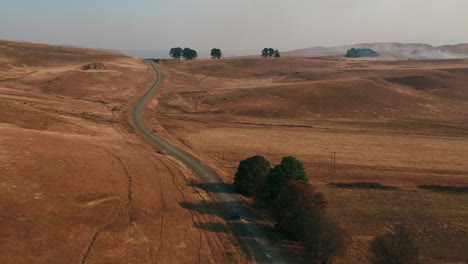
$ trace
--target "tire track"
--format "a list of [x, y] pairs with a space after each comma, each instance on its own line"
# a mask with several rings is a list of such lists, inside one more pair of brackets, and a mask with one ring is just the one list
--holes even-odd
[[[165, 206], [164, 192], [162, 186], [162, 177], [160, 174], [159, 179], [160, 196], [161, 202], [160, 222], [160, 227], [159, 242], [160, 240], [159, 246], [156, 257], [159, 256], [162, 250], [163, 246], [163, 238], [164, 216], [164, 212], [166, 205]], [[157, 170], [159, 169], [156, 164], [155, 162], [152, 162], [155, 167]], [[155, 179], [154, 179], [155, 181], [157, 180]]]
[[[201, 252], [203, 244], [202, 237], [202, 232], [196, 223], [196, 219], [195, 213], [191, 210], [187, 210], [190, 212], [193, 225], [197, 229], [199, 236], [198, 242], [199, 244], [197, 252], [198, 258], [198, 263], [200, 264], [201, 262]], [[162, 164], [168, 169], [172, 176], [172, 181], [174, 185], [180, 194], [184, 201], [184, 202], [188, 202], [184, 193], [176, 182], [176, 173], [165, 163]]]
[[[132, 186], [132, 178], [128, 172], [128, 169], [119, 157], [113, 153], [97, 145], [81, 140], [83, 142], [91, 145], [115, 157], [120, 163], [129, 181], [128, 188], [127, 200], [124, 209], [120, 209], [116, 215], [109, 221], [108, 221], [100, 228], [95, 232], [90, 241], [81, 261], [81, 264], [85, 264], [88, 258], [99, 235], [107, 228], [112, 225], [115, 221], [121, 217], [124, 212], [124, 210], [128, 210], [130, 206], [130, 215], [129, 219], [131, 222], [133, 217], [132, 214], [133, 214], [131, 206], [132, 196], [131, 190]], [[121, 193], [118, 192], [119, 198]], [[120, 206], [116, 206], [116, 208], [118, 207]]]
[[[159, 244], [158, 249], [156, 253], [154, 253], [154, 249], [148, 245], [147, 245], [149, 257], [153, 264], [158, 262], [157, 259], [161, 252], [163, 247], [164, 214], [165, 206], [164, 190], [162, 187], [162, 176], [160, 175], [159, 179], [159, 183], [157, 183], [156, 174], [155, 177], [152, 177], [154, 184], [159, 187], [160, 193], [161, 208], [160, 215], [160, 225], [159, 240]], [[114, 113], [112, 113], [114, 119], [118, 121], [118, 123], [113, 124], [114, 128], [122, 137], [127, 143], [131, 147], [135, 150], [138, 155], [152, 164], [156, 171], [159, 171], [159, 167], [154, 161], [150, 159], [146, 156], [141, 153], [141, 149], [137, 148], [135, 143], [128, 139], [130, 136], [123, 132], [126, 128]]]
[[101, 232], [105, 230], [105, 229], [113, 224], [121, 215], [121, 213], [118, 213], [118, 214], [113, 217], [115, 218], [113, 218], [105, 224], [99, 229], [97, 230], [93, 236], [81, 261], [81, 264], [85, 264], [91, 252], [95, 242], [96, 242], [97, 238]]
[[[164, 212], [166, 205], [164, 196], [163, 179], [162, 174], [158, 177], [154, 177], [153, 179], [156, 185], [159, 185], [160, 192], [161, 206], [160, 221], [159, 246], [156, 254], [155, 254], [152, 262], [158, 262], [157, 258], [162, 251], [164, 244], [163, 233], [164, 235]], [[122, 132], [118, 132], [122, 135], [129, 145], [139, 153], [139, 156], [145, 159], [149, 162], [152, 163], [156, 171], [162, 171], [161, 167], [154, 161], [145, 156], [141, 154], [141, 150], [136, 147], [134, 143], [127, 139], [129, 137]], [[199, 234], [198, 258], [198, 263], [201, 263], [202, 237], [201, 229], [195, 224], [196, 222], [194, 213], [191, 210], [190, 212], [193, 225], [197, 230]], [[176, 174], [171, 168], [171, 167], [164, 162], [161, 162], [167, 170], [172, 176], [172, 180], [173, 184], [181, 195], [184, 202], [188, 201], [185, 196], [185, 195], [178, 185], [175, 180]], [[168, 158], [168, 162], [171, 162]], [[158, 183], [156, 184], [156, 180]]]

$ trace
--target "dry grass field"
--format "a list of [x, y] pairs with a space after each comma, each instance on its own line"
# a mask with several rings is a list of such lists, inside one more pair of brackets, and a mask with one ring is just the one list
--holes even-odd
[[[220, 263], [247, 263], [225, 223], [216, 213], [207, 214], [187, 208], [186, 204], [197, 204], [206, 211], [217, 212], [207, 192], [193, 186], [196, 177], [177, 161], [157, 151], [135, 133], [128, 119], [130, 107], [154, 82], [155, 75], [150, 65], [139, 59], [111, 53], [82, 49], [27, 43], [0, 41], [0, 263]], [[214, 233], [199, 227], [204, 223], [216, 223], [225, 228], [225, 232]]]
[[[366, 263], [368, 241], [398, 223], [408, 224], [417, 236], [423, 263], [450, 263], [468, 261], [468, 195], [466, 191], [468, 182], [468, 60], [414, 60], [396, 61], [388, 60], [374, 61], [342, 60], [334, 58], [284, 58], [278, 59], [239, 58], [231, 59], [182, 62], [169, 61], [161, 66], [166, 78], [157, 98], [152, 102], [145, 116], [155, 131], [199, 158], [219, 172], [227, 182], [231, 182], [239, 161], [259, 153], [276, 165], [283, 156], [295, 156], [304, 163], [311, 182], [324, 192], [330, 203], [329, 213], [343, 225], [350, 235], [348, 255], [340, 263]], [[419, 185], [452, 186], [455, 191], [423, 189]], [[330, 158], [331, 152], [336, 152], [336, 163], [334, 167]], [[360, 182], [377, 183], [381, 185], [353, 184]]]

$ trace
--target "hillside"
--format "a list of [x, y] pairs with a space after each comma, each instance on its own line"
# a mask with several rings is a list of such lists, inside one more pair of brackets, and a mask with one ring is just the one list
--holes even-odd
[[331, 60], [309, 59], [298, 58], [281, 60], [269, 59], [239, 59], [220, 61], [202, 61], [191, 64], [176, 64], [171, 62], [172, 76], [175, 91], [184, 90], [178, 97], [168, 97], [163, 101], [174, 107], [183, 99], [193, 103], [178, 105], [181, 110], [189, 112], [217, 112], [257, 118], [266, 118], [272, 115], [282, 118], [305, 119], [340, 119], [347, 118], [359, 120], [405, 120], [467, 122], [468, 107], [467, 103], [468, 93], [465, 87], [467, 67], [466, 60], [438, 61], [416, 61], [376, 62], [371, 64], [366, 62], [343, 62]]
[[[468, 185], [468, 163], [466, 159], [468, 146], [468, 59], [438, 60], [401, 60], [379, 61], [341, 60], [330, 58], [283, 58], [278, 59], [258, 58], [243, 58], [218, 60], [170, 61], [161, 65], [165, 75], [165, 83], [148, 110], [149, 124], [161, 135], [217, 170], [227, 183], [231, 183], [239, 161], [255, 155], [264, 155], [274, 166], [285, 156], [294, 156], [303, 162], [311, 183], [324, 193], [328, 200], [330, 216], [338, 220], [350, 236], [347, 256], [336, 263], [367, 263], [368, 243], [374, 236], [387, 230], [397, 223], [404, 223], [414, 231], [421, 249], [421, 263], [451, 263], [462, 262], [468, 258], [465, 249], [468, 245], [465, 205], [468, 201], [465, 189]], [[331, 162], [330, 154], [336, 151], [336, 163]], [[289, 249], [292, 242], [288, 241], [284, 246]], [[420, 185], [432, 185], [428, 189]]]
[[[147, 144], [134, 130], [129, 121], [129, 112], [134, 102], [155, 82], [155, 75], [151, 67], [143, 60], [114, 53], [69, 47], [17, 42], [0, 41], [0, 201], [0, 263], [237, 263], [246, 262], [226, 224], [220, 216], [208, 193], [197, 186], [197, 178], [179, 162]], [[210, 224], [217, 226], [218, 234], [207, 229]]]
[[445, 59], [462, 58], [468, 58], [468, 44], [448, 45], [436, 47], [427, 44], [409, 43], [411, 44], [395, 43], [361, 43], [359, 44], [331, 47], [313, 47], [285, 52], [292, 56], [309, 56], [313, 57], [334, 56], [344, 56], [347, 50], [353, 48], [368, 48], [376, 51], [384, 57], [395, 58]]

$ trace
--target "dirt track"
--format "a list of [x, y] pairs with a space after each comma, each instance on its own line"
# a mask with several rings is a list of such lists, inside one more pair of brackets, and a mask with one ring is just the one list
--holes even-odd
[[254, 258], [257, 263], [295, 263], [281, 252], [256, 226], [253, 222], [243, 204], [232, 192], [231, 188], [227, 187], [219, 177], [215, 173], [200, 162], [188, 154], [178, 149], [162, 139], [148, 129], [141, 118], [141, 111], [163, 80], [163, 74], [156, 65], [150, 61], [158, 76], [158, 80], [153, 86], [140, 100], [134, 108], [132, 112], [132, 118], [136, 126], [147, 139], [158, 146], [162, 147], [167, 152], [181, 161], [193, 170], [196, 175], [202, 179], [202, 186], [206, 189], [211, 191], [216, 199], [219, 207], [222, 211], [226, 220], [229, 221], [232, 215], [238, 213], [242, 216], [242, 220], [232, 220], [230, 225], [236, 236], [242, 241]]
[[[246, 263], [227, 226], [211, 201], [209, 194], [197, 186], [197, 178], [178, 161], [166, 155], [159, 154], [134, 132], [128, 121], [128, 114], [131, 106], [155, 80], [151, 67], [142, 60], [110, 53], [26, 43], [0, 42], [0, 60], [5, 68], [0, 74], [0, 204], [0, 263]], [[82, 66], [90, 63], [103, 63], [107, 70], [81, 70]], [[216, 232], [206, 227], [214, 223], [217, 227]], [[47, 58], [47, 65], [39, 58]]]

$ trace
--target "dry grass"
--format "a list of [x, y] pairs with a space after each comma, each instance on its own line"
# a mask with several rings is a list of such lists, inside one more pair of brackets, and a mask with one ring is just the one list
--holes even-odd
[[468, 216], [468, 195], [445, 194], [429, 191], [407, 190], [372, 190], [344, 189], [325, 186], [321, 186], [320, 190], [326, 194], [330, 204], [329, 214], [339, 220], [352, 237], [348, 254], [357, 262], [365, 262], [367, 244], [375, 235], [389, 231], [396, 222], [409, 226], [416, 236], [425, 263], [430, 259], [451, 262], [466, 260], [466, 253], [465, 249], [468, 244], [468, 238], [467, 234], [468, 226], [466, 220]]
[[[323, 191], [330, 201], [330, 214], [339, 219], [351, 236], [349, 256], [342, 263], [363, 263], [367, 254], [367, 243], [374, 236], [397, 223], [406, 223], [417, 232], [425, 261], [465, 261], [468, 257], [464, 248], [468, 247], [466, 219], [468, 215], [466, 194], [444, 193], [420, 189], [418, 185], [457, 186], [468, 186], [468, 109], [466, 88], [468, 60], [404, 61], [339, 61], [331, 59], [285, 59], [275, 60], [248, 58], [216, 61], [172, 62], [163, 65], [166, 81], [154, 109], [153, 124], [161, 134], [212, 166], [230, 183], [240, 160], [253, 155], [264, 155], [275, 165], [283, 156], [292, 155], [303, 161], [311, 181]], [[342, 183], [369, 182], [396, 187], [390, 190], [343, 188], [328, 186], [332, 182]], [[330, 172], [330, 152], [337, 152], [336, 172]]]
[[[224, 232], [214, 233], [201, 228], [196, 224], [213, 223], [226, 227], [226, 223], [219, 214], [205, 214], [182, 207], [182, 203], [199, 204], [199, 208], [215, 206], [206, 192], [189, 185], [196, 178], [188, 169], [170, 157], [160, 154], [134, 132], [128, 121], [130, 106], [154, 83], [155, 77], [152, 67], [140, 59], [104, 52], [37, 44], [0, 41], [0, 242], [0, 263], [244, 263], [248, 263], [227, 227]], [[80, 69], [90, 63], [102, 63], [106, 69]]]

